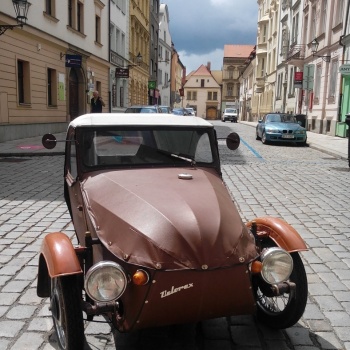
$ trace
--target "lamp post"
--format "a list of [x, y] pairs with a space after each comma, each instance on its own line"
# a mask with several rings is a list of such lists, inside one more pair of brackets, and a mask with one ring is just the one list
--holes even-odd
[[12, 0], [12, 1], [16, 15], [17, 24], [15, 25], [0, 25], [0, 35], [5, 34], [6, 30], [11, 29], [11, 30], [16, 27], [20, 27], [22, 28], [26, 23], [28, 10], [30, 5], [27, 0]]
[[140, 66], [140, 65], [142, 62], [143, 57], [140, 52], [139, 52], [137, 56], [136, 57], [136, 64], [130, 64], [128, 65], [129, 69], [131, 67]]
[[311, 42], [311, 51], [314, 57], [318, 57], [323, 59], [326, 63], [330, 62], [331, 55], [320, 56], [315, 54], [317, 53], [319, 44], [316, 38]]

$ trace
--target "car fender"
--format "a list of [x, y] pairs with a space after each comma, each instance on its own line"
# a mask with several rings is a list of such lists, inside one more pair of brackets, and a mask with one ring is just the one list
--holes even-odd
[[293, 227], [283, 220], [279, 218], [271, 217], [259, 217], [245, 224], [249, 228], [251, 228], [253, 222], [255, 222], [257, 226], [257, 232], [258, 236], [271, 238], [278, 246], [284, 249], [290, 253], [300, 251], [304, 251], [308, 250], [308, 249], [304, 241], [300, 235]]
[[72, 243], [67, 235], [61, 232], [56, 232], [54, 233], [50, 233], [44, 237], [39, 258], [38, 278], [37, 289], [37, 295], [40, 297], [48, 297], [50, 292], [50, 279], [57, 277], [83, 273], [80, 263]]

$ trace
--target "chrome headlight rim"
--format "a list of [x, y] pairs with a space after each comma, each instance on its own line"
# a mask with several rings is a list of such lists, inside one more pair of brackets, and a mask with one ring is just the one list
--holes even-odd
[[262, 265], [261, 272], [261, 276], [263, 280], [267, 283], [272, 285], [287, 281], [290, 277], [293, 270], [293, 259], [291, 255], [285, 250], [279, 247], [271, 247], [265, 249], [262, 253], [260, 257]]
[[[122, 266], [115, 262], [111, 261], [102, 261], [93, 265], [87, 272], [85, 278], [84, 285], [85, 291], [89, 296], [90, 298], [96, 302], [110, 302], [119, 299], [124, 293], [127, 286], [128, 280], [127, 276]], [[98, 297], [96, 291], [93, 287], [93, 278], [98, 281], [96, 274], [102, 276], [106, 269], [110, 269], [110, 268], [114, 269], [119, 274], [122, 281], [122, 287], [117, 289], [118, 291], [113, 296], [108, 298]]]

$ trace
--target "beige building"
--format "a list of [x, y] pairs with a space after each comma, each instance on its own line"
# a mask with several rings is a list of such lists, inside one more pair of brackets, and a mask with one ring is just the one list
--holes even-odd
[[240, 96], [240, 78], [246, 66], [246, 62], [249, 56], [254, 48], [254, 45], [225, 45], [224, 48], [223, 66], [222, 89], [222, 99], [221, 108], [223, 112], [226, 107], [232, 107], [239, 108]]
[[[68, 122], [77, 116], [90, 111], [90, 98], [93, 91], [97, 89], [107, 104], [104, 111], [108, 111], [108, 78], [109, 74], [108, 49], [108, 21], [107, 0], [102, 0], [86, 2], [62, 0], [58, 1], [52, 0], [44, 2], [31, 2], [27, 18], [27, 24], [20, 28], [8, 30], [0, 36], [0, 141], [3, 141], [65, 130]], [[0, 5], [0, 24], [16, 24], [12, 0], [1, 0]]]
[[186, 78], [186, 82], [184, 85], [184, 90], [183, 107], [192, 107], [197, 111], [196, 115], [205, 119], [220, 119], [221, 88], [221, 86], [212, 73], [210, 69], [210, 62], [207, 66], [201, 65], [197, 70], [190, 73]]
[[185, 67], [182, 63], [177, 52], [172, 45], [171, 62], [170, 87], [171, 90], [170, 95], [170, 108], [177, 108], [182, 107], [183, 103], [183, 91], [184, 93], [183, 84], [184, 86], [186, 72]]
[[150, 73], [149, 75], [150, 51], [150, 35], [149, 30], [150, 4], [149, 0], [130, 0], [130, 5], [129, 9], [130, 13], [130, 24], [129, 33], [130, 37], [129, 54], [129, 60], [134, 63], [128, 66], [130, 70], [129, 75], [129, 105], [141, 104], [148, 105], [148, 84]]

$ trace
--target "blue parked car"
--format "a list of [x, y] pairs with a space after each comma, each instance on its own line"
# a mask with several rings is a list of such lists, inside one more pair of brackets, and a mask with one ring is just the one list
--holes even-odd
[[307, 136], [306, 129], [299, 124], [295, 116], [290, 114], [278, 113], [269, 113], [264, 116], [262, 120], [259, 120], [256, 129], [256, 139], [261, 140], [264, 145], [270, 142], [291, 142], [306, 146]]

